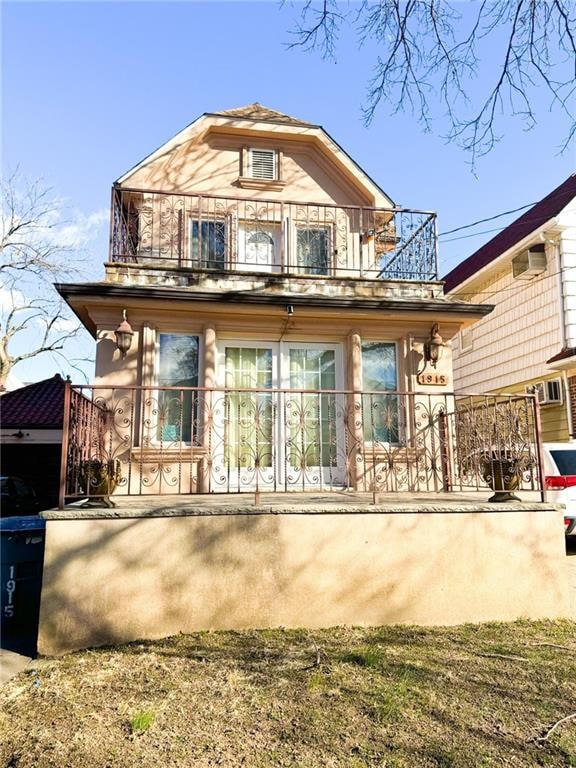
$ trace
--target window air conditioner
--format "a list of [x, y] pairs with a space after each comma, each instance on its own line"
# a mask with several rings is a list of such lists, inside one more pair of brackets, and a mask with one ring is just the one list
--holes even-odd
[[521, 279], [531, 279], [535, 276], [544, 272], [546, 268], [546, 256], [543, 242], [533, 246], [517, 255], [512, 261], [513, 277]]
[[562, 404], [563, 400], [563, 396], [562, 383], [560, 378], [538, 382], [533, 385], [525, 386], [525, 392], [531, 394], [536, 394], [540, 405], [558, 404]]

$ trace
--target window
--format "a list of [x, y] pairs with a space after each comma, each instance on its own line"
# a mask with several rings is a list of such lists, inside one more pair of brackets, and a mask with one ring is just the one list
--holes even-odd
[[278, 158], [276, 150], [262, 149], [248, 149], [248, 176], [255, 179], [270, 180], [274, 180], [278, 179]]
[[329, 233], [328, 229], [324, 227], [321, 228], [303, 227], [297, 229], [297, 265], [298, 271], [302, 273], [322, 275], [328, 274], [329, 266]]
[[462, 352], [471, 350], [473, 347], [473, 340], [472, 329], [468, 328], [461, 331], [460, 334], [460, 349]]
[[395, 343], [375, 342], [364, 342], [362, 346], [363, 391], [371, 393], [363, 395], [363, 419], [364, 441], [371, 442], [399, 443], [399, 404], [397, 394], [387, 394], [397, 391], [397, 372], [396, 347]]
[[[158, 338], [157, 381], [159, 387], [198, 387], [199, 370], [199, 337], [192, 335], [160, 333]], [[158, 411], [156, 431], [156, 439], [162, 442], [170, 442], [179, 441], [191, 443], [193, 434], [197, 434], [198, 392], [184, 389], [165, 390], [161, 389], [158, 393]]]
[[202, 268], [213, 269], [224, 269], [225, 265], [226, 245], [226, 226], [224, 220], [191, 220], [191, 260], [194, 265]]

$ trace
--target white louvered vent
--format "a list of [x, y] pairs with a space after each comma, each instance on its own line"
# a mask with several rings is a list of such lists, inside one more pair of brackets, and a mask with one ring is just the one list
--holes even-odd
[[250, 149], [250, 177], [257, 179], [268, 179], [273, 180], [277, 178], [276, 158], [277, 156], [275, 150]]

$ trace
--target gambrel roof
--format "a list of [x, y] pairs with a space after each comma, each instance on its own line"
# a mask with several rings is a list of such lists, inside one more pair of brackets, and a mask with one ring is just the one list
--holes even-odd
[[255, 102], [242, 107], [203, 114], [116, 180], [116, 185], [129, 185], [130, 178], [139, 170], [188, 143], [200, 142], [209, 131], [220, 132], [232, 132], [249, 135], [252, 130], [257, 135], [267, 135], [288, 138], [299, 138], [313, 143], [358, 187], [370, 196], [375, 207], [393, 208], [395, 205], [392, 199], [320, 125], [310, 123]]

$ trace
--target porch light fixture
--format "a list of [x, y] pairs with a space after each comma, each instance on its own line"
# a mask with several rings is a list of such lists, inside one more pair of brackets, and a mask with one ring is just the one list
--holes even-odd
[[132, 340], [134, 333], [130, 325], [127, 320], [127, 313], [125, 309], [123, 311], [123, 319], [119, 326], [115, 329], [116, 345], [121, 354], [122, 359], [124, 359], [131, 346]]
[[442, 350], [445, 345], [441, 336], [439, 333], [439, 326], [436, 322], [432, 327], [430, 333], [430, 337], [424, 344], [423, 350], [425, 367], [428, 363], [435, 369], [442, 355]]

